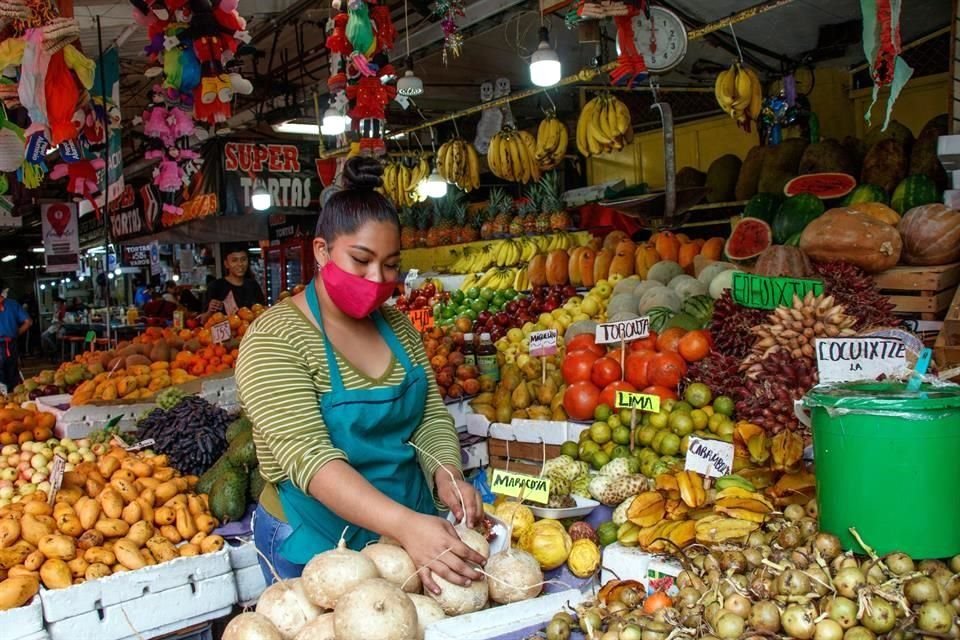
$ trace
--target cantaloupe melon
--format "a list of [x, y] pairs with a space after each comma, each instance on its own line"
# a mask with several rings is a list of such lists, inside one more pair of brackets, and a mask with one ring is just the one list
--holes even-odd
[[682, 299], [677, 293], [665, 286], [649, 290], [642, 298], [638, 308], [640, 315], [645, 315], [647, 311], [655, 307], [666, 307], [675, 312], [679, 312], [682, 307]]
[[684, 269], [677, 263], [672, 261], [660, 261], [651, 267], [647, 275], [648, 280], [655, 280], [665, 285], [671, 281], [674, 277], [685, 273]]

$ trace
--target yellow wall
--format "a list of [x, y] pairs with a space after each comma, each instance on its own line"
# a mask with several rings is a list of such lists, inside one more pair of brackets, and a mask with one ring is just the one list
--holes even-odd
[[[811, 104], [820, 121], [821, 137], [842, 139], [850, 134], [862, 138], [867, 127], [863, 115], [870, 100], [870, 89], [851, 92], [848, 71], [841, 69], [818, 69], [814, 89], [810, 97]], [[759, 142], [756, 132], [747, 133], [737, 127], [732, 118], [724, 115], [675, 126], [676, 170], [691, 165], [705, 172], [717, 157], [729, 153], [744, 157], [749, 149]], [[664, 183], [662, 131], [654, 130], [636, 136], [632, 145], [619, 152], [592, 158], [587, 163], [589, 184], [598, 184], [607, 180], [623, 179], [630, 185], [645, 182], [652, 187], [661, 189]], [[908, 83], [894, 107], [893, 118], [908, 126], [916, 136], [928, 120], [947, 111], [949, 87], [948, 73], [913, 80]], [[882, 91], [873, 114], [873, 123], [882, 123], [888, 92]]]

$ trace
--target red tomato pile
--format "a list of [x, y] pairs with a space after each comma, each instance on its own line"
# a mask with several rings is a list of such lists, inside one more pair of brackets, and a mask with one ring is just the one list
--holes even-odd
[[613, 408], [617, 391], [639, 392], [656, 395], [664, 399], [676, 399], [679, 385], [687, 371], [688, 364], [706, 357], [710, 350], [711, 340], [709, 331], [703, 330], [688, 331], [678, 328], [671, 328], [658, 335], [654, 332], [644, 339], [630, 343], [623, 359], [618, 345], [598, 345], [591, 334], [579, 334], [566, 344], [566, 355], [562, 365], [562, 374], [567, 386], [562, 404], [570, 420], [591, 421], [598, 405], [605, 404]]

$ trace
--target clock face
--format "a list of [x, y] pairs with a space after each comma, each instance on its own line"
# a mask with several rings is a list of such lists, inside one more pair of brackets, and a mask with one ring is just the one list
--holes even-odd
[[688, 41], [686, 31], [681, 21], [673, 12], [661, 7], [651, 7], [649, 20], [642, 12], [633, 18], [633, 26], [635, 37], [635, 45], [651, 73], [664, 73], [678, 65], [686, 54]]

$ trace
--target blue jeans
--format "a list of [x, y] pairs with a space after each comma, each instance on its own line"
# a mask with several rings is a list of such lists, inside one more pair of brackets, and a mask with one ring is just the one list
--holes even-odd
[[[297, 564], [287, 561], [280, 552], [281, 544], [292, 534], [292, 529], [288, 524], [277, 519], [268, 513], [259, 503], [253, 516], [254, 543], [262, 555], [258, 557], [258, 561], [268, 586], [274, 583], [276, 579], [274, 572], [282, 579], [300, 578], [305, 565]], [[266, 557], [273, 566], [273, 570], [269, 567], [262, 556]]]

